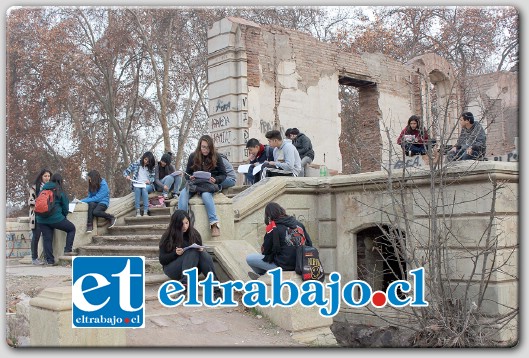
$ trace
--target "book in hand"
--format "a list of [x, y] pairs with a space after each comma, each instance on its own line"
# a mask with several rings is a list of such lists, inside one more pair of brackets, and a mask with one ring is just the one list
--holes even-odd
[[183, 248], [183, 250], [184, 252], [188, 250], [189, 249], [198, 249], [202, 248], [205, 249], [206, 247], [207, 246], [202, 246], [195, 243], [194, 243], [191, 245]]
[[209, 179], [211, 178], [211, 174], [210, 172], [202, 171], [195, 171], [193, 174], [193, 176], [197, 179]]
[[182, 175], [182, 171], [178, 170], [170, 174], [172, 176], [180, 176]]

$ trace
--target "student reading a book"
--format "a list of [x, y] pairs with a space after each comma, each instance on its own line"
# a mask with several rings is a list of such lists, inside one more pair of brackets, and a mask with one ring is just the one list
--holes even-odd
[[110, 202], [110, 192], [106, 180], [100, 176], [100, 173], [96, 170], [92, 170], [87, 174], [88, 186], [88, 196], [80, 200], [80, 201], [88, 204], [87, 223], [87, 228], [86, 232], [89, 233], [93, 231], [93, 217], [102, 217], [107, 220], [110, 228], [114, 226], [116, 221], [115, 217], [113, 215], [106, 213], [108, 207]]
[[[215, 271], [212, 257], [204, 250], [200, 233], [193, 227], [188, 213], [183, 210], [175, 210], [171, 217], [170, 224], [162, 236], [159, 245], [159, 261], [163, 268], [164, 273], [173, 280], [179, 280], [187, 289], [187, 276], [183, 275], [183, 271], [196, 267], [199, 273], [202, 273], [205, 277], [211, 271], [215, 280], [219, 281]], [[221, 296], [221, 289], [217, 286], [214, 292], [214, 298]], [[198, 248], [185, 249], [198, 244]]]
[[164, 199], [169, 199], [169, 192], [172, 188], [174, 198], [178, 196], [182, 180], [182, 171], [176, 171], [174, 166], [171, 164], [172, 158], [172, 154], [173, 153], [169, 152], [162, 155], [161, 160], [157, 164], [157, 171], [155, 180], [154, 185], [156, 190], [162, 192]]
[[226, 171], [221, 157], [217, 152], [212, 139], [209, 135], [204, 135], [199, 140], [196, 150], [190, 154], [186, 168], [186, 172], [189, 176], [189, 180], [185, 188], [181, 191], [178, 202], [178, 209], [188, 211], [188, 204], [190, 196], [190, 183], [201, 178], [195, 178], [194, 172], [205, 172], [211, 174], [207, 181], [217, 188], [216, 190], [208, 191], [203, 191], [197, 192], [201, 197], [207, 211], [212, 237], [220, 236], [219, 220], [217, 216], [213, 195], [218, 192], [218, 185], [222, 183], [226, 178]]
[[[135, 194], [135, 203], [136, 215], [137, 217], [142, 216], [145, 214], [150, 215], [149, 206], [148, 194], [154, 191], [154, 184], [156, 173], [156, 162], [152, 152], [149, 151], [144, 153], [142, 157], [137, 161], [130, 164], [129, 167], [124, 170], [123, 175], [127, 180], [131, 181], [131, 188]], [[140, 212], [140, 207], [142, 198], [143, 200], [143, 212]]]
[[255, 167], [267, 161], [274, 161], [273, 152], [273, 148], [268, 145], [264, 145], [260, 143], [258, 139], [254, 138], [250, 138], [246, 144], [246, 148], [248, 149], [250, 162], [248, 163], [250, 164], [248, 170], [245, 175], [247, 182], [251, 185], [260, 181], [261, 175], [261, 170], [260, 170], [254, 174]]

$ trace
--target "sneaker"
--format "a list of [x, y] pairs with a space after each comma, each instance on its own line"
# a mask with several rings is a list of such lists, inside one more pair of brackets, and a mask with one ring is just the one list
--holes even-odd
[[211, 235], [212, 237], [216, 237], [220, 236], [220, 228], [219, 228], [217, 223], [216, 223], [211, 226]]
[[113, 217], [109, 220], [109, 224], [108, 228], [110, 228], [114, 227], [114, 226], [116, 222], [116, 218], [114, 217]]
[[93, 230], [93, 225], [92, 223], [88, 223], [87, 226], [86, 233], [91, 233]]
[[41, 262], [38, 258], [33, 260], [32, 259], [32, 264], [35, 265], [43, 265], [46, 263], [42, 261]]
[[136, 209], [136, 217], [141, 217], [142, 215], [140, 209]]
[[169, 197], [167, 193], [163, 193], [163, 196], [164, 200], [167, 200]]
[[248, 271], [248, 275], [252, 280], [256, 280], [259, 279], [261, 275], [258, 274], [252, 271], [250, 271], [249, 273]]
[[53, 262], [49, 263], [51, 262], [46, 262], [46, 264], [44, 265], [49, 266], [58, 266], [58, 262]]
[[151, 216], [152, 215], [150, 211], [151, 210], [146, 210], [148, 211], [144, 211], [144, 215]]
[[75, 252], [71, 251], [67, 252], [64, 252], [64, 255], [67, 256], [76, 256], [77, 254]]

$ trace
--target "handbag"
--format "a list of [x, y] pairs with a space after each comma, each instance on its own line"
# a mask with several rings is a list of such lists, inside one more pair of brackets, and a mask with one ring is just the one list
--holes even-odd
[[297, 246], [296, 251], [296, 266], [295, 270], [297, 274], [301, 275], [302, 281], [315, 280], [322, 282], [325, 280], [325, 275], [323, 266], [319, 258], [319, 253], [316, 247], [308, 246], [304, 245]]
[[161, 207], [165, 207], [165, 203], [164, 198], [163, 196], [159, 196], [155, 197], [149, 198], [149, 207], [152, 208]]

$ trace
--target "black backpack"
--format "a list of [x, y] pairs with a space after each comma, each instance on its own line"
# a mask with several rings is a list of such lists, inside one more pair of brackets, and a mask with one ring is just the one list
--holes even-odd
[[319, 258], [319, 251], [314, 247], [305, 245], [306, 240], [303, 229], [297, 225], [296, 228], [287, 228], [286, 239], [287, 245], [291, 245], [296, 246], [296, 263], [295, 270], [297, 274], [301, 275], [302, 281], [313, 280], [317, 280], [324, 283], [325, 277], [323, 266]]

